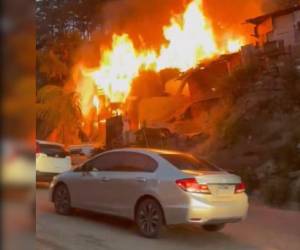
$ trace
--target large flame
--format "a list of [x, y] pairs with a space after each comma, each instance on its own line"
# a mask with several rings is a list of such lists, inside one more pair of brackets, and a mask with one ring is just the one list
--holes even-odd
[[217, 48], [210, 23], [207, 20], [202, 12], [202, 1], [198, 0], [193, 0], [187, 7], [183, 15], [176, 18], [171, 18], [171, 25], [164, 28], [164, 35], [169, 44], [162, 46], [157, 62], [157, 68], [160, 69], [171, 67], [178, 68], [183, 71], [188, 69], [194, 66], [202, 59], [211, 57], [217, 53]]
[[[130, 92], [132, 80], [137, 77], [141, 69], [150, 69], [158, 71], [165, 68], [177, 68], [184, 71], [197, 65], [203, 59], [212, 57], [225, 52], [234, 52], [239, 50], [242, 44], [242, 39], [227, 39], [227, 43], [221, 48], [217, 46], [212, 27], [209, 21], [202, 12], [202, 0], [192, 0], [187, 6], [184, 12], [180, 15], [171, 18], [169, 25], [163, 27], [163, 32], [166, 42], [158, 51], [150, 50], [137, 50], [134, 45], [128, 34], [118, 35], [113, 35], [111, 48], [102, 51], [102, 56], [99, 65], [96, 69], [91, 69], [82, 67], [81, 72], [86, 81], [97, 85], [97, 88], [101, 89], [106, 97], [112, 102], [124, 102]], [[83, 100], [92, 99], [92, 97], [88, 98], [82, 95], [91, 95], [90, 91], [80, 91]], [[87, 114], [88, 107], [83, 107], [84, 113]]]

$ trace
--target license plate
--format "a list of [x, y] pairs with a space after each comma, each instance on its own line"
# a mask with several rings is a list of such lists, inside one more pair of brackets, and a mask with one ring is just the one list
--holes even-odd
[[216, 189], [216, 194], [219, 195], [229, 195], [233, 194], [233, 185], [218, 185]]

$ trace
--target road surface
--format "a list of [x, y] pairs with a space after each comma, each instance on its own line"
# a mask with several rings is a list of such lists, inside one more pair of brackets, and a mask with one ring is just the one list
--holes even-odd
[[247, 219], [240, 223], [227, 225], [223, 231], [216, 233], [205, 232], [201, 228], [194, 226], [177, 226], [165, 229], [162, 235], [159, 239], [147, 239], [142, 237], [137, 234], [134, 224], [129, 221], [84, 211], [78, 211], [72, 216], [63, 216], [55, 214], [53, 206], [48, 200], [48, 192], [47, 188], [37, 188], [36, 249], [43, 250], [106, 250], [129, 250], [136, 249], [151, 250], [155, 249], [160, 250], [175, 250], [179, 249], [192, 250], [248, 250], [252, 249], [271, 250], [300, 250], [300, 212], [275, 209], [260, 205], [250, 205], [249, 215]]

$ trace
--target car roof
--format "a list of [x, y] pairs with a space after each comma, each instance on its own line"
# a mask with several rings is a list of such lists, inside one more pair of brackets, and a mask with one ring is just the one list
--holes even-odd
[[84, 148], [88, 147], [93, 148], [97, 146], [94, 144], [79, 144], [77, 145], [71, 145], [67, 147], [70, 148]]
[[148, 153], [165, 154], [186, 154], [186, 152], [182, 152], [173, 150], [160, 149], [152, 148], [141, 148], [127, 147], [129, 148], [124, 148], [114, 149], [106, 151], [104, 152], [125, 152], [123, 151], [130, 152]]
[[36, 142], [40, 144], [55, 145], [64, 147], [64, 145], [60, 143], [53, 142], [40, 140], [36, 140]]

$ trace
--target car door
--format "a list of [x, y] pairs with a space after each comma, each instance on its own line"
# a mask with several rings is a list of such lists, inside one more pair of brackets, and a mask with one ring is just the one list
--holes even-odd
[[73, 172], [72, 180], [69, 184], [71, 190], [72, 196], [72, 203], [77, 207], [83, 208], [94, 211], [101, 212], [105, 212], [105, 203], [104, 201], [107, 195], [109, 195], [109, 191], [105, 188], [107, 180], [102, 170], [103, 166], [109, 167], [109, 165], [113, 163], [109, 154], [104, 154], [92, 159], [83, 164], [78, 170]]
[[156, 185], [152, 183], [155, 181], [155, 176], [154, 172], [157, 167], [156, 161], [150, 157], [141, 153], [121, 151], [113, 153], [114, 163], [108, 168], [102, 169], [103, 173], [107, 181], [104, 185], [105, 189], [109, 190], [109, 194], [105, 198], [105, 206], [108, 213], [131, 218], [132, 217], [135, 203], [139, 197], [150, 192]]

